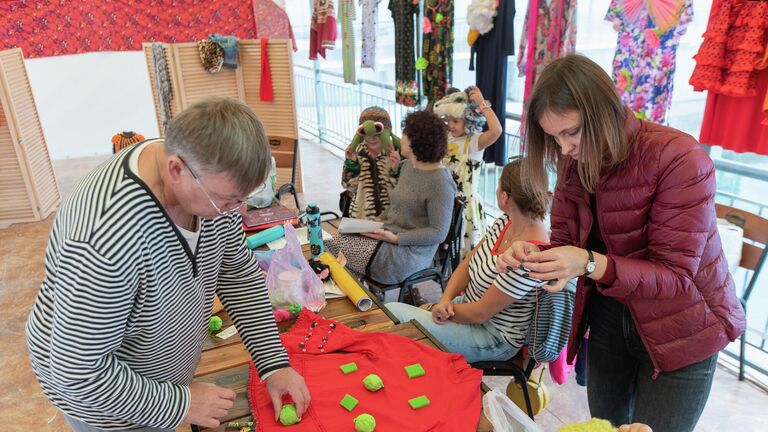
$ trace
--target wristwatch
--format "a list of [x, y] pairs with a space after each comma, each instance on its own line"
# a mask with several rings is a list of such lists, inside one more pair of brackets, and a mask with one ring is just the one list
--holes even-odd
[[596, 264], [593, 253], [591, 250], [587, 250], [588, 256], [588, 261], [586, 265], [585, 266], [585, 271], [583, 275], [587, 276], [594, 272], [596, 268]]

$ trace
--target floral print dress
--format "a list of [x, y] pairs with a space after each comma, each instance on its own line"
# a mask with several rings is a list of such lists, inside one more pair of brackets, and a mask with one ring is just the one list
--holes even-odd
[[613, 75], [621, 99], [635, 114], [638, 118], [659, 123], [665, 123], [672, 96], [676, 58], [676, 51], [680, 41], [693, 17], [693, 0], [665, 0], [665, 5], [675, 5], [671, 13], [660, 14], [652, 4], [661, 0], [612, 0], [605, 19], [613, 23], [613, 27], [618, 33], [618, 40], [613, 65]]
[[461, 254], [462, 259], [468, 255], [486, 234], [487, 228], [481, 197], [479, 191], [479, 177], [483, 162], [470, 157], [471, 140], [478, 141], [480, 133], [459, 137], [449, 136], [447, 153], [443, 160], [443, 164], [448, 168], [457, 187], [457, 196], [465, 199], [464, 218], [462, 230], [463, 237], [462, 241]]

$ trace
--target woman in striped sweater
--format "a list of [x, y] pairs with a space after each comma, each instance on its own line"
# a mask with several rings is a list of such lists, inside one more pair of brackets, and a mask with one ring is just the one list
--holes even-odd
[[514, 356], [522, 346], [534, 315], [535, 301], [535, 292], [541, 281], [530, 278], [521, 270], [504, 273], [496, 272], [496, 259], [517, 239], [544, 243], [548, 242], [547, 229], [543, 222], [548, 206], [548, 201], [539, 199], [523, 190], [520, 174], [520, 160], [515, 160], [504, 167], [497, 190], [498, 207], [505, 212], [493, 225], [479, 244], [459, 265], [449, 280], [443, 295], [437, 304], [427, 304], [419, 308], [403, 303], [387, 303], [386, 307], [403, 323], [415, 318], [422, 324], [452, 352], [462, 354], [469, 363], [486, 360], [506, 360]]
[[202, 350], [215, 293], [222, 300], [272, 397], [277, 417], [282, 394], [291, 394], [300, 416], [310, 401], [303, 378], [289, 367], [287, 354], [281, 345], [262, 275], [254, 256], [245, 246], [239, 209], [250, 192], [265, 180], [271, 159], [263, 126], [254, 113], [243, 103], [223, 98], [212, 98], [197, 102], [171, 121], [165, 139], [149, 140], [127, 148], [83, 178], [56, 215], [45, 257], [45, 277], [27, 323], [27, 341], [32, 365], [44, 392], [76, 431], [126, 430], [172, 431], [181, 421], [214, 428], [233, 405], [236, 393], [212, 384], [191, 382]]

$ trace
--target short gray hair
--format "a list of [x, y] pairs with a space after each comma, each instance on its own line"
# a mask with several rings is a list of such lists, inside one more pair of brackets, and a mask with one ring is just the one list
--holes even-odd
[[230, 98], [218, 97], [208, 97], [191, 105], [172, 120], [167, 128], [165, 140], [166, 149], [169, 154], [179, 154], [196, 172], [211, 173], [227, 173], [238, 186], [243, 195], [250, 193], [265, 181], [271, 167], [271, 154], [263, 125], [254, 112], [244, 103]]

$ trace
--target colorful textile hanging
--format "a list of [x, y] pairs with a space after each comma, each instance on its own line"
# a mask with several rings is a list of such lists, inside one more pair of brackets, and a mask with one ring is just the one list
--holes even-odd
[[100, 2], [65, 0], [11, 0], [0, 2], [0, 49], [20, 47], [27, 58], [52, 56], [101, 51], [142, 50], [141, 44], [146, 41], [177, 42], [192, 42], [207, 38], [209, 34], [217, 32], [242, 38], [255, 38], [255, 31], [253, 9], [251, 0], [133, 0], [129, 2]]
[[316, 60], [318, 53], [322, 58], [326, 58], [326, 50], [335, 48], [335, 44], [337, 36], [337, 26], [336, 15], [333, 0], [314, 0], [310, 29], [309, 60]]
[[529, 6], [524, 23], [518, 56], [518, 64], [519, 76], [525, 77], [524, 99], [527, 100], [537, 78], [545, 66], [555, 59], [575, 51], [576, 29], [576, 0], [531, 0]]
[[298, 48], [289, 18], [284, 8], [284, 4], [279, 5], [273, 0], [253, 0], [253, 8], [256, 26], [256, 31], [255, 38], [279, 39], [291, 39], [293, 50], [297, 52]]
[[443, 97], [452, 80], [452, 75], [454, 28], [454, 9], [453, 0], [424, 0], [424, 16], [431, 24], [431, 32], [423, 34], [423, 53], [416, 65], [417, 69], [423, 70], [423, 87], [429, 106]]
[[342, 46], [343, 75], [345, 83], [356, 84], [355, 43], [354, 30], [353, 23], [356, 18], [355, 0], [340, 0], [339, 5], [339, 20], [341, 24], [342, 34], [341, 38]]
[[661, 123], [665, 122], [666, 113], [671, 103], [674, 80], [677, 48], [681, 39], [693, 17], [693, 0], [613, 0], [604, 19], [613, 23], [613, 27], [618, 33], [618, 40], [613, 65], [613, 75], [621, 100], [641, 119]]
[[411, 0], [390, 0], [388, 6], [391, 12], [395, 28], [396, 98], [397, 103], [411, 107], [418, 105], [418, 86], [416, 80], [414, 24], [415, 16], [418, 11], [418, 4]]

